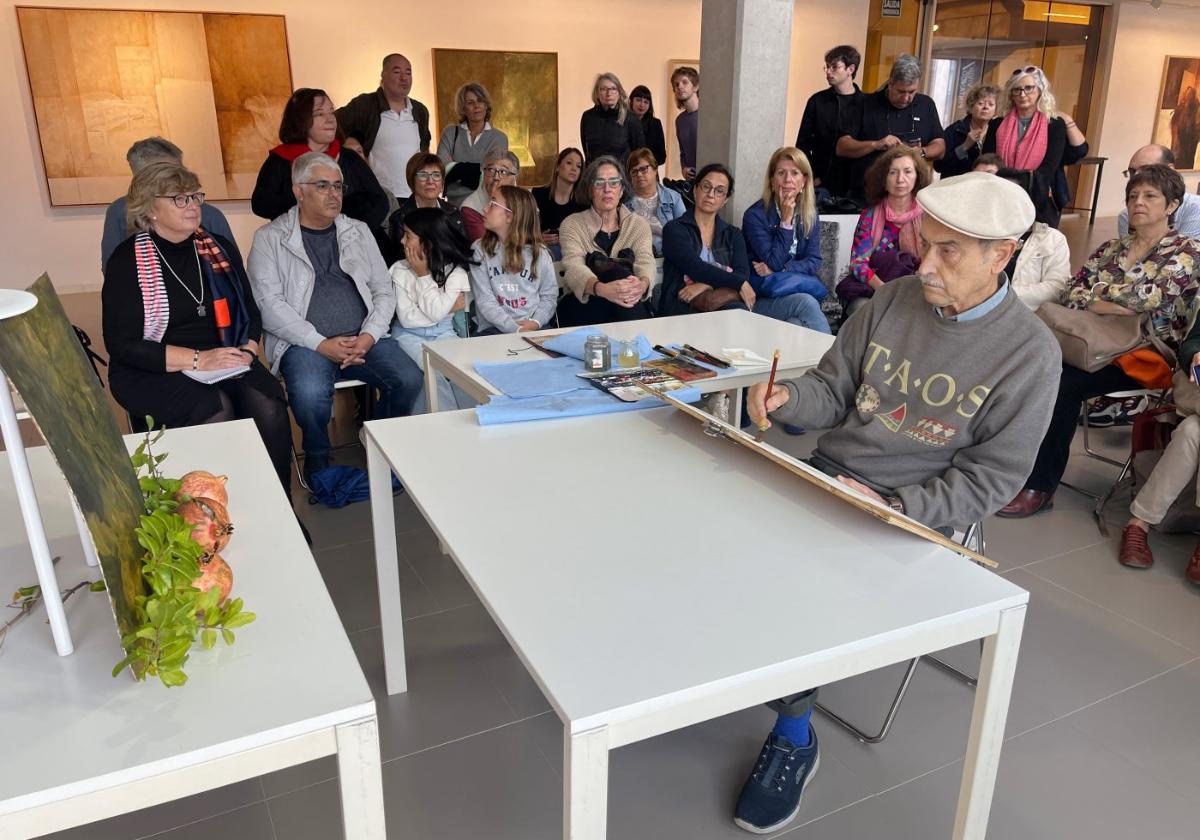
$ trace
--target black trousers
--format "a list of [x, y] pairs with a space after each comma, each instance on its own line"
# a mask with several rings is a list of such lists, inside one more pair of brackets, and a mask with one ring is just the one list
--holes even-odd
[[564, 327], [572, 327], [651, 318], [651, 313], [646, 301], [641, 301], [629, 309], [595, 295], [590, 296], [586, 304], [580, 302], [572, 292], [559, 299], [558, 310], [559, 324]]
[[1057, 397], [1050, 423], [1041, 445], [1031, 474], [1025, 484], [1025, 488], [1054, 493], [1062, 478], [1070, 455], [1070, 447], [1077, 425], [1083, 402], [1087, 399], [1115, 391], [1138, 389], [1144, 387], [1115, 365], [1108, 365], [1092, 374], [1064, 363]]
[[135, 428], [143, 428], [146, 415], [152, 417], [156, 427], [176, 428], [237, 419], [253, 419], [286, 494], [291, 498], [291, 429], [285, 396], [277, 379], [256, 359], [248, 373], [210, 386], [194, 381], [181, 373], [152, 373], [115, 365], [110, 375], [110, 385], [117, 402], [129, 412]]

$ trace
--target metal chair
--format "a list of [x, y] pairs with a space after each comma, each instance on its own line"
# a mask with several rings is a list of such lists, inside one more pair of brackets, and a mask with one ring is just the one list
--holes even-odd
[[[814, 704], [815, 709], [856, 736], [860, 742], [868, 744], [878, 744], [888, 736], [897, 715], [899, 708], [909, 689], [919, 662], [923, 659], [974, 689], [978, 680], [931, 654], [926, 654], [912, 659], [908, 662], [899, 687], [895, 694], [881, 725], [875, 734], [870, 734], [819, 702]], [[970, 526], [959, 541], [963, 546], [983, 554], [984, 544], [982, 522], [977, 522]], [[983, 649], [983, 639], [979, 640], [981, 656]]]

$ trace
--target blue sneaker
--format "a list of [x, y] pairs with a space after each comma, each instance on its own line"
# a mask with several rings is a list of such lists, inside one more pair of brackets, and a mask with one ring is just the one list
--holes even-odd
[[776, 831], [791, 822], [799, 811], [802, 794], [819, 767], [819, 752], [815, 731], [810, 727], [810, 744], [806, 748], [795, 747], [785, 736], [768, 736], [749, 778], [744, 785], [735, 808], [734, 821], [737, 826], [752, 833], [767, 834]]
[[786, 434], [794, 436], [797, 436], [806, 434], [806, 429], [801, 426], [793, 424], [783, 424], [783, 428]]

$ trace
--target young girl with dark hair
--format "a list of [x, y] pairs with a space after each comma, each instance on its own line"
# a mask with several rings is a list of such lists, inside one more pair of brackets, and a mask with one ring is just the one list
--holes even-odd
[[537, 208], [529, 191], [508, 185], [500, 187], [487, 209], [484, 218], [486, 233], [474, 246], [475, 265], [471, 267], [471, 284], [476, 304], [476, 321], [481, 335], [537, 330], [548, 325], [555, 313], [558, 295], [557, 275], [549, 252], [543, 244], [539, 228]]
[[[457, 338], [453, 322], [455, 313], [466, 309], [470, 282], [468, 271], [471, 261], [470, 247], [464, 235], [452, 225], [446, 214], [438, 208], [417, 208], [405, 217], [402, 241], [405, 257], [392, 265], [390, 272], [396, 291], [397, 306], [391, 336], [424, 371], [423, 348], [424, 342]], [[439, 405], [451, 409], [470, 406], [470, 402], [440, 374], [437, 378]], [[413, 414], [425, 412], [428, 400], [423, 388], [413, 407]]]

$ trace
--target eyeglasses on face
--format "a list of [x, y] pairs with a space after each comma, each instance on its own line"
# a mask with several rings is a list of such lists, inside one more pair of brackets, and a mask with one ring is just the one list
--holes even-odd
[[1142, 167], [1131, 167], [1122, 171], [1122, 175], [1127, 179], [1139, 173]]
[[608, 85], [610, 86], [601, 86], [597, 88], [598, 93], [604, 94], [605, 93], [614, 93], [618, 92], [618, 88], [614, 86]]
[[331, 189], [339, 193], [343, 193], [347, 192], [347, 187], [343, 181], [331, 181], [322, 179], [317, 181], [305, 182], [301, 182], [302, 185], [313, 187], [319, 194], [327, 194]]
[[640, 175], [654, 170], [654, 167], [648, 164], [642, 164], [629, 170], [630, 175]]
[[511, 215], [513, 212], [510, 208], [494, 200], [489, 201], [489, 206], [494, 206], [499, 208]]
[[618, 177], [612, 178], [597, 178], [592, 181], [593, 188], [597, 190], [603, 190], [607, 188], [616, 190], [622, 188], [622, 179]]
[[707, 194], [717, 197], [724, 197], [728, 191], [726, 187], [714, 185], [707, 181], [704, 181], [698, 185], [699, 190]]
[[1039, 90], [1038, 85], [1025, 85], [1012, 88], [1012, 92], [1015, 94], [1030, 96]]
[[417, 172], [415, 175], [415, 179], [419, 181], [434, 182], [440, 182], [443, 180], [443, 176], [440, 171], [426, 171], [422, 170]]
[[483, 169], [484, 172], [494, 178], [500, 179], [498, 178], [516, 177], [516, 172], [506, 168], [494, 166], [490, 166]]
[[158, 197], [170, 199], [176, 207], [181, 209], [185, 208], [190, 204], [194, 203], [198, 206], [204, 204], [205, 200], [205, 192], [195, 192], [197, 193], [185, 194], [163, 195], [155, 196]]

